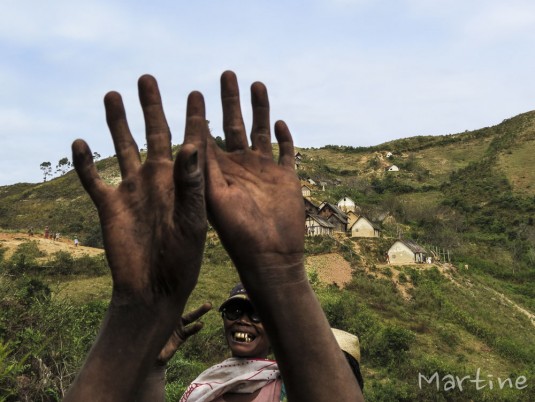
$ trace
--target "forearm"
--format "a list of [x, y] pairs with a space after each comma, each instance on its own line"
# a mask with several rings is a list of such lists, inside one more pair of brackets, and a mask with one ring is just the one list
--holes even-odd
[[174, 322], [169, 319], [161, 306], [134, 305], [116, 306], [111, 304], [98, 337], [89, 353], [85, 363], [66, 396], [64, 401], [129, 401], [134, 400], [139, 386], [145, 379], [149, 370], [154, 364], [155, 358], [172, 331]]
[[145, 379], [141, 385], [137, 394], [136, 402], [165, 402], [165, 375], [166, 365], [153, 365], [150, 370]]
[[[242, 278], [249, 294], [260, 314], [269, 337], [287, 389], [289, 400], [326, 401], [348, 401], [363, 400], [361, 391], [330, 329], [329, 324], [313, 291], [309, 284], [301, 257], [301, 261], [292, 266], [272, 266], [259, 268], [255, 272], [260, 273], [254, 281]], [[289, 258], [283, 258], [280, 263], [287, 263]], [[318, 382], [319, 375], [326, 380]]]

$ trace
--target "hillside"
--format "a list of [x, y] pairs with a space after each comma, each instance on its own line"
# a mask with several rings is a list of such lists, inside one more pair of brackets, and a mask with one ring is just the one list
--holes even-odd
[[[381, 239], [359, 239], [343, 236], [306, 238], [306, 268], [331, 325], [358, 334], [361, 339], [366, 398], [371, 401], [440, 400], [464, 401], [468, 400], [535, 401], [535, 168], [535, 112], [527, 112], [494, 126], [457, 134], [406, 138], [367, 148], [328, 145], [322, 148], [298, 148], [302, 158], [296, 173], [312, 188], [311, 201], [335, 203], [345, 195], [356, 201], [360, 212], [382, 228]], [[0, 228], [4, 233], [0, 240], [0, 292], [3, 301], [0, 316], [0, 341], [14, 345], [13, 359], [22, 359], [27, 353], [32, 361], [17, 374], [28, 382], [25, 388], [17, 382], [13, 386], [40, 400], [45, 376], [54, 395], [45, 400], [56, 400], [78, 367], [97, 330], [112, 287], [101, 252], [101, 239], [96, 212], [73, 171], [43, 184], [21, 183], [0, 188]], [[167, 375], [167, 399], [176, 400], [187, 383], [203, 368], [226, 355], [217, 312], [207, 314], [204, 331], [185, 345], [171, 363]], [[217, 307], [238, 278], [216, 235], [210, 231], [198, 285], [188, 304], [192, 308], [209, 299]], [[451, 260], [425, 264], [387, 265], [383, 257], [393, 241], [400, 236], [432, 249], [448, 250]], [[484, 380], [494, 379], [494, 388], [477, 389], [466, 381], [464, 390], [446, 387], [448, 375], [473, 378], [479, 368]], [[115, 158], [107, 158], [96, 163], [101, 175], [111, 185], [121, 180]], [[498, 389], [497, 378], [526, 379], [527, 388]], [[64, 240], [58, 244], [42, 239], [42, 231], [47, 224], [53, 232], [60, 231]], [[419, 373], [429, 376], [436, 372], [442, 380], [439, 386], [418, 383]], [[73, 249], [72, 239], [76, 234], [86, 248]], [[25, 234], [31, 226], [36, 234], [31, 239]], [[391, 164], [400, 167], [395, 173], [386, 170]], [[42, 291], [46, 298], [27, 298]], [[58, 327], [71, 336], [58, 336]]]

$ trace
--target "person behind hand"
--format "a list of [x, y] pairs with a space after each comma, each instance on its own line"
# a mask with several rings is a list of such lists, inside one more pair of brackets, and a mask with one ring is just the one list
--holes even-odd
[[331, 328], [336, 340], [346, 359], [358, 383], [361, 390], [363, 390], [364, 386], [364, 382], [360, 368], [360, 344], [359, 339], [357, 336], [336, 328]]
[[286, 400], [285, 392], [282, 387], [282, 379], [276, 362], [267, 358], [270, 351], [270, 343], [260, 318], [249, 299], [246, 291], [240, 282], [231, 291], [229, 297], [219, 308], [223, 319], [224, 335], [232, 356], [222, 362], [211, 367], [198, 376], [189, 386], [179, 402], [223, 402], [227, 401], [244, 402], [256, 401], [261, 402], [276, 402]]
[[[207, 369], [191, 383], [179, 402], [215, 402], [236, 401], [275, 402], [286, 401], [286, 391], [276, 361], [267, 359], [270, 352], [270, 343], [260, 318], [251, 302], [243, 285], [239, 282], [231, 291], [227, 300], [220, 306], [219, 311], [222, 315], [225, 339], [230, 350], [232, 357]], [[332, 332], [350, 367], [361, 389], [363, 389], [363, 380], [359, 365], [360, 357], [360, 346], [358, 337], [342, 330], [331, 328]]]

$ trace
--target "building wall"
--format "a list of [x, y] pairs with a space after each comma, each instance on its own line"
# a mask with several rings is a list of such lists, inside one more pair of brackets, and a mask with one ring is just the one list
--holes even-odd
[[406, 246], [402, 242], [396, 241], [391, 247], [388, 252], [389, 260], [390, 264], [397, 265], [401, 265], [406, 264], [415, 263], [415, 256], [413, 252]]
[[337, 204], [338, 208], [344, 212], [353, 211], [355, 210], [355, 204], [352, 200], [348, 199], [344, 200], [345, 199], [341, 199]]
[[339, 232], [343, 232], [344, 234], [347, 230], [347, 226], [345, 224], [335, 217], [335, 215], [334, 214], [329, 217], [326, 220], [334, 226], [334, 231]]
[[348, 214], [347, 212], [348, 222], [348, 227], [351, 227], [355, 221], [359, 218], [359, 216], [353, 212], [349, 212]]
[[378, 237], [374, 228], [365, 219], [360, 219], [352, 226], [351, 231], [351, 236], [354, 237]]
[[305, 224], [306, 228], [306, 235], [308, 236], [327, 235], [332, 234], [332, 228], [327, 228], [320, 225], [313, 219], [309, 217], [306, 220]]

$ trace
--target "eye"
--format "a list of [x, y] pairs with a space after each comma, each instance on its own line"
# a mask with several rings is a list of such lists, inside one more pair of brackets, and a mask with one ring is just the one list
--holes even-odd
[[243, 314], [243, 310], [239, 308], [233, 308], [229, 309], [225, 309], [223, 313], [224, 313], [224, 315], [227, 319], [232, 321], [236, 320], [242, 316]]

